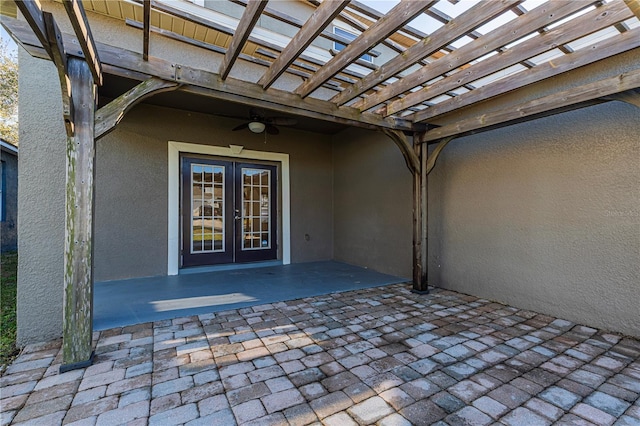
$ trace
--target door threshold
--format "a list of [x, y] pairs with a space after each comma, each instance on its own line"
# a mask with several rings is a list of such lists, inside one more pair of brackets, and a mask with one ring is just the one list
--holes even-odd
[[182, 268], [179, 271], [179, 275], [192, 274], [211, 272], [222, 271], [237, 270], [267, 267], [284, 265], [283, 264], [282, 260], [272, 260], [268, 261], [264, 261], [247, 263], [238, 263], [215, 265], [202, 266]]

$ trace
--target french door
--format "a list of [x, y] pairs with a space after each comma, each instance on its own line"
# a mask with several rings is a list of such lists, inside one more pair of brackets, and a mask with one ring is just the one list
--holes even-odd
[[182, 189], [182, 206], [181, 210], [182, 230], [182, 267], [230, 263], [241, 263], [277, 259], [277, 166], [235, 161], [188, 157], [183, 157], [181, 163]]

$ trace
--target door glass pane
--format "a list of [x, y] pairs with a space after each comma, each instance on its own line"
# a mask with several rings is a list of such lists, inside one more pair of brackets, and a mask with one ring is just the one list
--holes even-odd
[[191, 253], [207, 253], [224, 251], [224, 189], [225, 167], [206, 164], [191, 164], [191, 174], [192, 178], [191, 187], [192, 204], [191, 215], [192, 244]]
[[271, 171], [267, 170], [252, 168], [242, 168], [242, 203], [243, 207], [242, 228], [242, 250], [252, 250], [267, 249], [271, 248], [271, 235], [270, 230], [271, 218], [270, 206], [271, 200], [270, 175]]

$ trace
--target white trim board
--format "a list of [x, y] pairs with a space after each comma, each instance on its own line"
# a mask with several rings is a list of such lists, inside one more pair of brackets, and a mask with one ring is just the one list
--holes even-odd
[[179, 167], [179, 159], [181, 153], [208, 155], [244, 159], [272, 161], [281, 163], [281, 170], [282, 180], [281, 184], [282, 210], [282, 263], [286, 265], [291, 263], [291, 252], [290, 233], [291, 229], [290, 218], [290, 187], [289, 154], [269, 152], [246, 150], [236, 146], [230, 147], [203, 145], [172, 141], [168, 141], [168, 242], [167, 275], [177, 275], [179, 271], [180, 229], [179, 204], [179, 186], [180, 182]]

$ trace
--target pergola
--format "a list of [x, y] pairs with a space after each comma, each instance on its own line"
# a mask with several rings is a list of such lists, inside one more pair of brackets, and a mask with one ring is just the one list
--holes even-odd
[[[601, 102], [620, 100], [640, 106], [640, 68], [568, 89], [559, 89], [535, 98], [525, 97], [516, 105], [458, 116], [458, 112], [558, 75], [640, 47], [640, 0], [528, 0], [481, 0], [452, 17], [441, 11], [443, 4], [456, 5], [459, 0], [403, 0], [384, 15], [360, 2], [345, 0], [300, 0], [317, 8], [305, 23], [260, 0], [228, 0], [243, 11], [239, 19], [213, 20], [210, 10], [193, 3], [152, 0], [94, 1], [62, 0], [76, 34], [61, 33], [52, 14], [43, 11], [37, 1], [14, 1], [27, 22], [3, 16], [3, 25], [23, 48], [33, 56], [53, 60], [60, 78], [67, 139], [66, 225], [64, 291], [64, 370], [85, 366], [92, 361], [92, 235], [95, 141], [114, 129], [129, 109], [145, 98], [164, 91], [177, 91], [251, 106], [294, 116], [383, 131], [400, 149], [413, 176], [413, 284], [415, 292], [427, 292], [427, 176], [444, 146], [453, 138]], [[94, 41], [85, 8], [126, 21], [126, 25], [143, 30], [141, 53]], [[224, 55], [220, 67], [199, 69], [148, 54], [155, 36], [169, 38], [202, 48], [206, 54]], [[106, 74], [138, 82], [136, 86], [97, 109], [97, 90]], [[280, 45], [265, 37], [258, 23], [261, 16], [267, 16], [295, 29]], [[237, 61], [247, 61], [265, 68], [257, 83], [228, 76]], [[318, 37], [347, 45], [324, 61], [306, 51]], [[326, 29], [338, 18], [360, 32], [352, 42]], [[377, 45], [394, 52], [395, 56], [378, 67], [361, 59], [363, 54], [377, 55]], [[284, 73], [301, 77], [303, 82], [291, 91], [273, 86]], [[416, 17], [428, 18], [435, 29], [427, 34], [411, 26]], [[440, 143], [428, 156], [429, 143]]]

